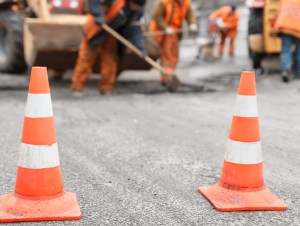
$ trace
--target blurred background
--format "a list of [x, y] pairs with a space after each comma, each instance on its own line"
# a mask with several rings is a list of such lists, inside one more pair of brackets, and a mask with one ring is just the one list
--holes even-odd
[[[85, 0], [56, 0], [44, 1], [1, 0], [0, 7], [1, 12], [0, 17], [0, 72], [11, 74], [23, 74], [30, 66], [40, 65], [47, 66], [50, 72], [51, 77], [61, 78], [68, 71], [74, 68], [82, 35], [82, 28], [85, 21], [87, 10], [87, 5]], [[264, 1], [252, 0], [246, 4], [245, 1], [224, 1], [220, 0], [206, 1], [200, 1], [193, 0], [192, 7], [195, 11], [199, 28], [197, 36], [190, 37], [187, 31], [182, 33], [183, 38], [181, 56], [181, 61], [185, 61], [186, 57], [186, 52], [190, 57], [194, 55], [199, 58], [198, 63], [201, 64], [207, 60], [203, 58], [203, 52], [208, 44], [212, 44], [215, 49], [219, 41], [218, 36], [218, 32], [214, 31], [214, 35], [209, 30], [209, 14], [222, 6], [226, 5], [235, 4], [241, 16], [238, 26], [238, 31], [236, 55], [243, 57], [243, 66], [258, 69], [259, 75], [262, 71], [261, 60], [267, 56], [279, 53], [280, 49], [279, 38], [268, 36], [263, 37], [263, 30], [262, 13], [264, 8]], [[148, 64], [141, 60], [133, 54], [132, 59], [124, 58], [120, 65], [119, 72], [131, 70], [149, 70], [150, 68]], [[152, 14], [157, 1], [147, 1], [144, 17], [141, 22], [144, 32], [148, 29]], [[150, 55], [155, 59], [158, 57], [159, 53], [155, 52], [155, 46], [151, 37], [146, 37], [147, 47]], [[274, 7], [278, 6], [278, 1], [267, 1], [267, 6], [272, 4], [272, 12], [268, 13], [271, 17], [275, 18]], [[267, 71], [275, 69], [265, 65]], [[252, 50], [258, 48], [263, 48], [256, 52]], [[271, 49], [267, 46], [276, 46]], [[264, 29], [269, 29], [267, 24]], [[187, 61], [193, 62], [194, 58]], [[250, 39], [253, 47], [251, 49]], [[248, 28], [248, 24], [253, 27]], [[202, 73], [198, 73], [200, 77]]]

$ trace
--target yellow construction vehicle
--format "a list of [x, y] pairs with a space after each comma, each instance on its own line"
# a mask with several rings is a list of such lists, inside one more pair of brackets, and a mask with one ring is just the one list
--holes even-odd
[[258, 70], [262, 70], [261, 61], [266, 57], [272, 55], [276, 56], [281, 50], [281, 41], [272, 28], [272, 24], [277, 14], [279, 0], [247, 0], [246, 3], [250, 10], [250, 14], [248, 26], [248, 37], [249, 49], [250, 55], [252, 59], [253, 67]]

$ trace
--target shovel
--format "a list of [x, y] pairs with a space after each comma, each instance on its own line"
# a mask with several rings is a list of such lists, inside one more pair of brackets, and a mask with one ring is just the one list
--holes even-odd
[[162, 66], [155, 61], [151, 58], [149, 56], [145, 56], [144, 53], [118, 33], [108, 25], [104, 23], [102, 26], [103, 29], [114, 37], [119, 41], [126, 46], [136, 54], [143, 59], [153, 67], [163, 74], [168, 74], [169, 76], [169, 80], [167, 83], [167, 88], [169, 92], [175, 92], [179, 86], [180, 84], [180, 82], [177, 76], [173, 74], [171, 74], [165, 71]]

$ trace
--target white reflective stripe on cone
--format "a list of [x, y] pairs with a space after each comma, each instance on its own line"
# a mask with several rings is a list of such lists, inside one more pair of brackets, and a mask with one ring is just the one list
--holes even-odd
[[55, 167], [60, 165], [59, 158], [57, 143], [56, 143], [52, 145], [33, 145], [21, 143], [19, 158], [18, 166], [25, 168], [36, 169], [46, 168], [50, 168]]
[[256, 96], [237, 95], [237, 98], [235, 107], [234, 116], [247, 117], [258, 117], [257, 98]]
[[259, 142], [248, 142], [250, 143], [234, 141], [229, 139], [228, 143], [227, 144], [227, 148], [225, 154], [225, 161], [240, 164], [257, 164], [262, 162], [261, 143]]
[[50, 94], [34, 94], [28, 93], [26, 108], [25, 112], [25, 116], [31, 118], [39, 118], [52, 117], [53, 115], [52, 105], [51, 98]]

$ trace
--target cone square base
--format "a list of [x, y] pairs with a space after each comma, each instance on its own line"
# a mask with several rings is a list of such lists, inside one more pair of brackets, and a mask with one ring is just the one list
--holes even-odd
[[35, 221], [74, 220], [78, 220], [81, 218], [81, 214], [78, 202], [75, 193], [65, 192], [60, 196], [55, 198], [41, 199], [30, 199], [24, 198], [19, 196], [14, 193], [2, 195], [0, 197], [0, 222], [16, 222]]
[[216, 185], [210, 186], [199, 187], [198, 192], [202, 194], [218, 211], [226, 212], [237, 211], [246, 211], [265, 210], [265, 211], [269, 210], [271, 211], [287, 210], [288, 206], [276, 196], [267, 188], [263, 188], [257, 191], [240, 191], [227, 189], [221, 186], [217, 183]]

